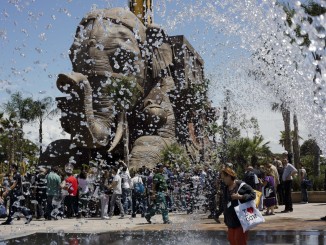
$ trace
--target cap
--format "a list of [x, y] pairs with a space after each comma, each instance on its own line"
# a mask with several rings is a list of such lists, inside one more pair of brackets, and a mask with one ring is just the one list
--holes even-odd
[[281, 154], [285, 155], [288, 155], [288, 151], [285, 151]]

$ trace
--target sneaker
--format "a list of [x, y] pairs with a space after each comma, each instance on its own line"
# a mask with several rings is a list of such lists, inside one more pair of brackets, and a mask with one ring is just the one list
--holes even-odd
[[150, 224], [151, 224], [151, 221], [149, 216], [145, 216], [146, 221]]
[[9, 222], [5, 221], [6, 222], [2, 222], [1, 225], [11, 225], [12, 223], [13, 222]]
[[169, 220], [165, 221], [164, 220], [164, 224], [171, 224], [173, 223]]
[[26, 221], [25, 224], [29, 224], [32, 220], [32, 215], [26, 217]]
[[109, 220], [111, 218], [108, 216], [105, 216], [101, 217], [101, 219]]
[[136, 214], [132, 214], [131, 216], [132, 218], [136, 218]]
[[124, 215], [122, 215], [118, 218], [120, 219], [124, 219]]

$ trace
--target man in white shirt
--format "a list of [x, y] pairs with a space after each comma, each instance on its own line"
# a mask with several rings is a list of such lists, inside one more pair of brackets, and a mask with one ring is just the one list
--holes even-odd
[[282, 161], [282, 163], [284, 167], [282, 178], [284, 186], [284, 199], [285, 209], [281, 212], [284, 213], [293, 212], [292, 198], [291, 196], [292, 188], [293, 176], [299, 172], [297, 170], [292, 164], [291, 165], [285, 157]]
[[[137, 173], [136, 174], [132, 173], [131, 185], [132, 193], [132, 218], [136, 218], [137, 209], [138, 210], [139, 210], [141, 206], [141, 216], [144, 217], [146, 209], [145, 189], [141, 176]], [[138, 202], [138, 206], [137, 204]]]
[[131, 190], [130, 186], [131, 178], [127, 167], [123, 167], [121, 173], [120, 171], [120, 175], [122, 182], [122, 201], [124, 209], [124, 213], [128, 213], [128, 210], [131, 209], [132, 202], [131, 197]]
[[114, 213], [115, 205], [116, 204], [118, 205], [120, 212], [120, 219], [124, 218], [124, 210], [121, 201], [122, 190], [121, 183], [121, 178], [119, 174], [117, 174], [118, 170], [117, 168], [113, 167], [111, 171], [113, 178], [112, 184], [108, 187], [113, 189], [113, 192], [110, 203], [110, 207], [109, 218], [111, 219]]

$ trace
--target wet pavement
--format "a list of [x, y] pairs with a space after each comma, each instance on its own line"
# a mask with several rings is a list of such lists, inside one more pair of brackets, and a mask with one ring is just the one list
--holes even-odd
[[[60, 234], [64, 233], [95, 234], [115, 231], [122, 232], [133, 232], [160, 231], [164, 230], [169, 231], [185, 232], [192, 231], [217, 231], [225, 237], [226, 226], [223, 223], [223, 217], [221, 217], [221, 224], [217, 224], [214, 220], [207, 219], [207, 214], [196, 214], [188, 215], [180, 213], [172, 213], [169, 217], [173, 223], [168, 225], [162, 224], [162, 219], [160, 215], [156, 215], [152, 219], [153, 224], [148, 224], [145, 219], [139, 216], [133, 219], [130, 218], [120, 219], [116, 216], [111, 220], [102, 220], [98, 218], [78, 219], [67, 219], [54, 221], [34, 220], [28, 225], [24, 224], [24, 218], [18, 221], [15, 220], [13, 225], [7, 226], [0, 226], [0, 241], [30, 235], [35, 233]], [[282, 205], [276, 211], [276, 215], [272, 216], [265, 216], [266, 222], [253, 230], [262, 234], [272, 234], [268, 231], [280, 232], [293, 231], [315, 232], [320, 231], [324, 231], [326, 227], [326, 222], [319, 219], [326, 214], [326, 203], [314, 203], [312, 204], [294, 204], [294, 212], [290, 213], [280, 213], [283, 209]]]

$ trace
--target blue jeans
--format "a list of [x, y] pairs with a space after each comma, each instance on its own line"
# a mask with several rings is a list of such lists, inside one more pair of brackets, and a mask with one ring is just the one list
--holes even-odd
[[23, 197], [21, 194], [11, 193], [10, 196], [10, 201], [9, 214], [7, 218], [6, 222], [9, 223], [13, 220], [14, 216], [15, 213], [18, 212], [22, 213], [25, 217], [26, 218], [30, 217], [31, 215], [31, 211], [27, 208], [25, 206], [24, 202]]
[[132, 206], [131, 193], [131, 189], [123, 188], [122, 191], [122, 202], [124, 210], [124, 213], [128, 213], [128, 211]]
[[132, 214], [136, 214], [138, 210], [141, 210], [141, 214], [145, 214], [146, 210], [146, 199], [145, 195], [140, 193], [136, 193], [134, 190], [132, 193]]
[[306, 185], [303, 180], [301, 183], [301, 192], [302, 202], [308, 202], [308, 193]]

